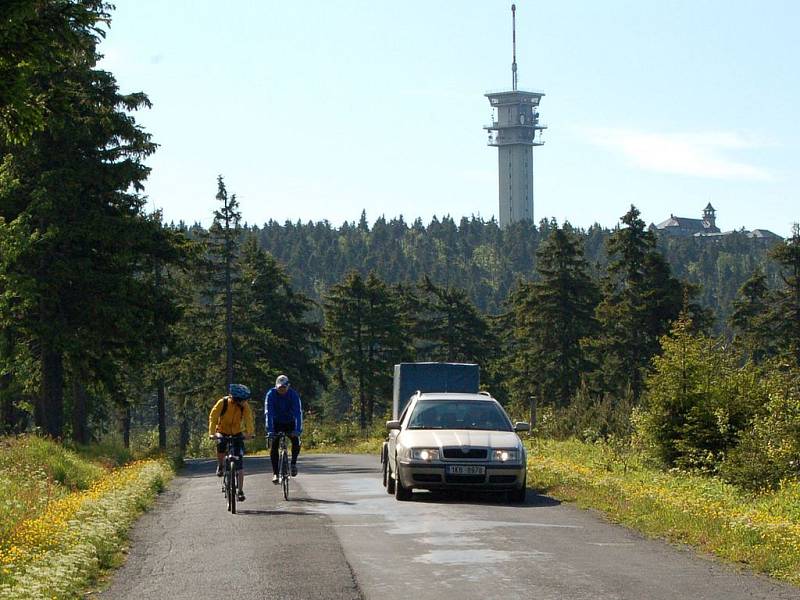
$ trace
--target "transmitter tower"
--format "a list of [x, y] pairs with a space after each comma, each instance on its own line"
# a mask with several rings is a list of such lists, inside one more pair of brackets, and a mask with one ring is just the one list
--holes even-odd
[[489, 99], [492, 110], [492, 123], [483, 127], [488, 131], [488, 145], [498, 147], [499, 203], [499, 226], [504, 228], [515, 222], [523, 220], [534, 221], [533, 186], [533, 162], [532, 147], [542, 145], [541, 132], [548, 127], [539, 123], [539, 104], [545, 93], [519, 90], [517, 84], [516, 39], [515, 14], [516, 8], [512, 3], [512, 89], [507, 91], [491, 92], [484, 95]]

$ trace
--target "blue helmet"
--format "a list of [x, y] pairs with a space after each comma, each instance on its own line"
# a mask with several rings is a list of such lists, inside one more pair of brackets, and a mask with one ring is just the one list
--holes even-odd
[[246, 400], [250, 398], [251, 394], [250, 389], [246, 386], [242, 384], [230, 384], [228, 390], [229, 388], [229, 393], [233, 399], [238, 400]]

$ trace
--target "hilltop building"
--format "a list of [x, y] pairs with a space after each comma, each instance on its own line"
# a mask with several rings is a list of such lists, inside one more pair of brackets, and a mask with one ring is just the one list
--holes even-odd
[[488, 145], [498, 147], [499, 205], [499, 226], [504, 228], [515, 222], [524, 220], [533, 221], [534, 217], [533, 188], [533, 162], [532, 147], [542, 145], [541, 132], [547, 127], [539, 123], [538, 106], [544, 93], [518, 90], [517, 85], [516, 42], [515, 31], [515, 7], [512, 3], [512, 90], [486, 93], [492, 108], [492, 124], [483, 127], [488, 131]]
[[767, 241], [784, 239], [782, 237], [766, 229], [755, 229], [751, 231], [743, 229], [723, 232], [716, 226], [716, 211], [709, 201], [702, 213], [702, 218], [698, 219], [683, 217], [677, 217], [671, 214], [669, 218], [656, 225], [651, 223], [648, 229], [662, 235], [683, 237], [717, 238], [721, 236], [726, 236], [736, 233], [744, 234], [748, 237]]

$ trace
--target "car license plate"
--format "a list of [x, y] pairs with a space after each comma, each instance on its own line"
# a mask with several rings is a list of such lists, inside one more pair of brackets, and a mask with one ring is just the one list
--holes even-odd
[[485, 474], [485, 466], [479, 465], [447, 465], [446, 470], [448, 474], [469, 475], [481, 475]]

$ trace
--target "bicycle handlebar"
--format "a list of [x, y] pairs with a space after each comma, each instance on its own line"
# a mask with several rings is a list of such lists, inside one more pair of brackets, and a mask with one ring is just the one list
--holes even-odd
[[[209, 439], [229, 440], [240, 439], [245, 439], [246, 436], [242, 433], [235, 434], [231, 435], [217, 433], [209, 437]], [[249, 437], [254, 437], [253, 435]]]

